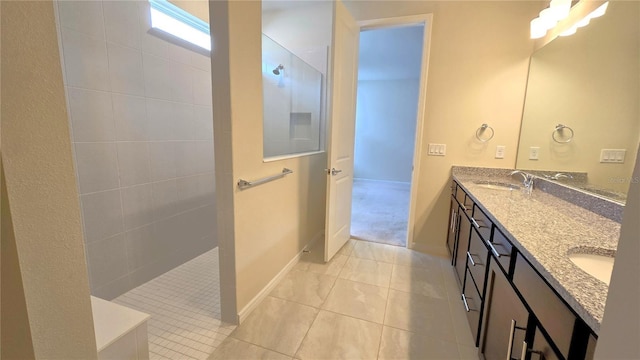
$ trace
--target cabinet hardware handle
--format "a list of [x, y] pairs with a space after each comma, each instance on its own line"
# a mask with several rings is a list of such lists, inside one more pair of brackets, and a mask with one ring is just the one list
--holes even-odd
[[506, 360], [511, 360], [512, 350], [515, 333], [516, 326], [516, 322], [513, 318], [511, 321], [509, 337]]
[[452, 230], [453, 232], [454, 227], [455, 223], [454, 225], [455, 219], [455, 210], [452, 210], [451, 217], [451, 222], [450, 220], [451, 226], [450, 230]]
[[471, 253], [467, 251], [467, 256], [469, 260], [470, 261], [472, 266], [476, 266], [476, 264], [473, 259], [471, 254], [469, 254]]
[[470, 312], [470, 309], [467, 302], [465, 294], [462, 294], [462, 298], [464, 306], [466, 310], [466, 312]]
[[489, 247], [491, 251], [497, 259], [501, 257], [501, 254], [499, 254], [493, 245], [490, 241], [488, 241], [486, 242]]
[[520, 360], [525, 360], [525, 359], [527, 352], [527, 348], [528, 346], [526, 341], [523, 341], [523, 343], [521, 355]]
[[480, 226], [473, 217], [471, 217], [471, 221], [476, 229], [479, 229], [480, 227]]

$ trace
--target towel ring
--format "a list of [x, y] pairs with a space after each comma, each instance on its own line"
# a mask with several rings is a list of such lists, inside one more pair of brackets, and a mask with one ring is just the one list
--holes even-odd
[[[570, 143], [574, 136], [574, 132], [572, 128], [569, 127], [562, 124], [558, 124], [552, 133], [552, 137], [555, 142], [560, 143]], [[567, 129], [570, 133], [570, 135], [565, 139], [567, 140], [558, 140], [560, 139], [556, 137], [556, 134], [558, 134], [562, 133], [564, 129]]]
[[[481, 142], [486, 142], [492, 139], [495, 133], [493, 128], [485, 123], [483, 123], [477, 130], [475, 134], [476, 138]], [[486, 129], [490, 129], [491, 130], [491, 134], [488, 138], [484, 139], [483, 140], [480, 136], [484, 131], [485, 133]]]

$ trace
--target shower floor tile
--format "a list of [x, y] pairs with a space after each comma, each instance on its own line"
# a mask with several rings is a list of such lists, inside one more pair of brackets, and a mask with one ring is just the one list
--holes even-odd
[[151, 318], [148, 323], [148, 330], [150, 359], [206, 359], [237, 326], [221, 322], [218, 248], [215, 248], [164, 274], [120, 296], [112, 301], [149, 314]]

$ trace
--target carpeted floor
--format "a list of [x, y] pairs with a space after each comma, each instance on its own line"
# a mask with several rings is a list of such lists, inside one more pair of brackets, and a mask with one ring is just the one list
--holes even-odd
[[407, 228], [410, 193], [410, 183], [380, 181], [360, 179], [354, 179], [353, 190], [351, 235], [356, 238], [364, 240], [393, 245], [406, 246]]

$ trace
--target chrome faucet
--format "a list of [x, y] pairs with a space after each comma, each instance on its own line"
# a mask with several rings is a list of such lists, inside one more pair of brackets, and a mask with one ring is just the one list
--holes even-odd
[[561, 173], [557, 173], [554, 175], [544, 175], [546, 179], [553, 180], [558, 180], [562, 178], [566, 178], [573, 179], [573, 176], [569, 174]]
[[518, 174], [522, 176], [523, 178], [523, 184], [525, 189], [528, 194], [531, 194], [533, 190], [534, 184], [534, 175], [529, 173], [518, 170], [515, 170], [508, 175], [512, 176]]

